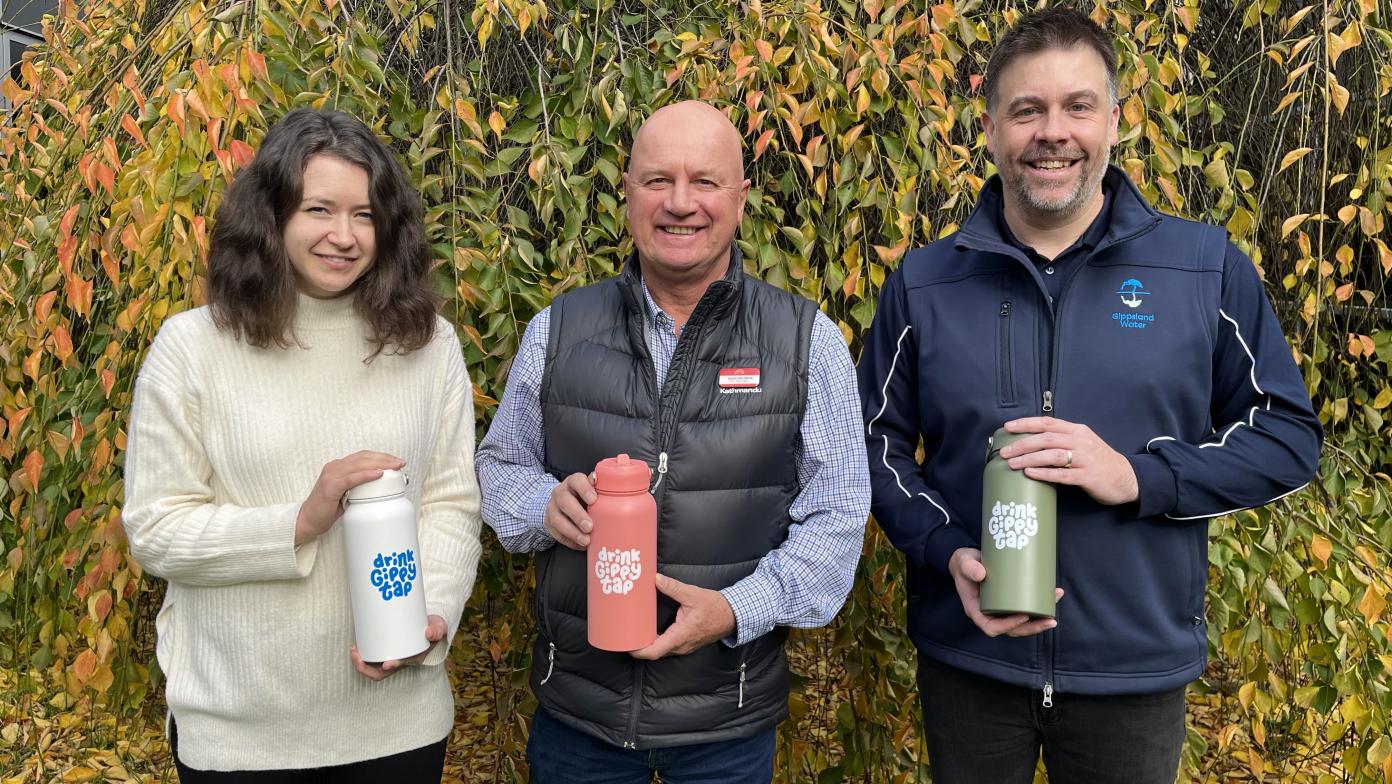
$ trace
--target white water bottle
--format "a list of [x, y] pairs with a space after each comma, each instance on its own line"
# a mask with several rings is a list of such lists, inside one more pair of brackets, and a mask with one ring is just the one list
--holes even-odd
[[356, 645], [364, 661], [377, 662], [411, 657], [424, 651], [429, 645], [425, 635], [427, 621], [415, 510], [405, 495], [407, 480], [398, 470], [384, 470], [382, 477], [350, 489], [346, 496], [346, 507], [342, 517], [343, 534], [354, 619]]

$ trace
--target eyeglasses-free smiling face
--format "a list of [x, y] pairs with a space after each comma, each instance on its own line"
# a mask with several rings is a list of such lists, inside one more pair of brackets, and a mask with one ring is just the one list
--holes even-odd
[[1068, 49], [1053, 48], [1014, 59], [1001, 73], [995, 107], [989, 107], [982, 120], [987, 143], [1003, 183], [1007, 205], [1041, 222], [1065, 222], [1100, 199], [1100, 188], [1109, 160], [1111, 146], [1116, 145], [1120, 110], [1109, 94], [1106, 67], [1098, 53], [1082, 44]]
[[303, 175], [302, 199], [284, 225], [282, 238], [287, 256], [294, 271], [298, 290], [305, 295], [321, 299], [335, 298], [349, 291], [361, 276], [371, 268], [375, 259], [375, 230], [369, 195], [369, 173], [361, 167], [330, 155], [314, 155], [308, 159]]
[[720, 111], [696, 101], [667, 106], [652, 115], [644, 124], [634, 142], [630, 164], [624, 178], [628, 225], [645, 271], [670, 278], [693, 280], [719, 276], [740, 222], [750, 183], [743, 175], [739, 134]]

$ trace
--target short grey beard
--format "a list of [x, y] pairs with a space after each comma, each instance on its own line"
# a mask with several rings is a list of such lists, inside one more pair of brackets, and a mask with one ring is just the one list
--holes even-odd
[[1110, 162], [1110, 147], [1105, 147], [1103, 153], [1103, 158], [1095, 176], [1079, 181], [1073, 192], [1056, 201], [1043, 201], [1035, 198], [1035, 194], [1026, 186], [1024, 177], [1008, 185], [1021, 205], [1031, 212], [1052, 216], [1067, 215], [1092, 201], [1098, 194]]

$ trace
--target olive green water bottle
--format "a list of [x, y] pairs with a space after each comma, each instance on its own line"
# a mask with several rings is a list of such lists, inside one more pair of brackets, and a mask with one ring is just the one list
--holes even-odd
[[1027, 614], [1036, 617], [1054, 617], [1056, 576], [1056, 498], [1054, 485], [1027, 477], [1022, 470], [1012, 470], [998, 452], [1003, 446], [1031, 434], [1010, 433], [1001, 428], [992, 436], [983, 476], [981, 550], [987, 576], [981, 587], [980, 602], [982, 612], [991, 615]]

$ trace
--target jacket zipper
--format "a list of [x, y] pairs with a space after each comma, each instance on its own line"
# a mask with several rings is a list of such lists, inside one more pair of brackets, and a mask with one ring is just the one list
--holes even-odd
[[1003, 405], [1010, 405], [1014, 403], [1014, 385], [1012, 369], [1011, 316], [1012, 301], [1008, 300], [1003, 300], [1000, 305], [999, 316], [1000, 317], [998, 347], [1000, 356], [999, 361], [999, 402]]

